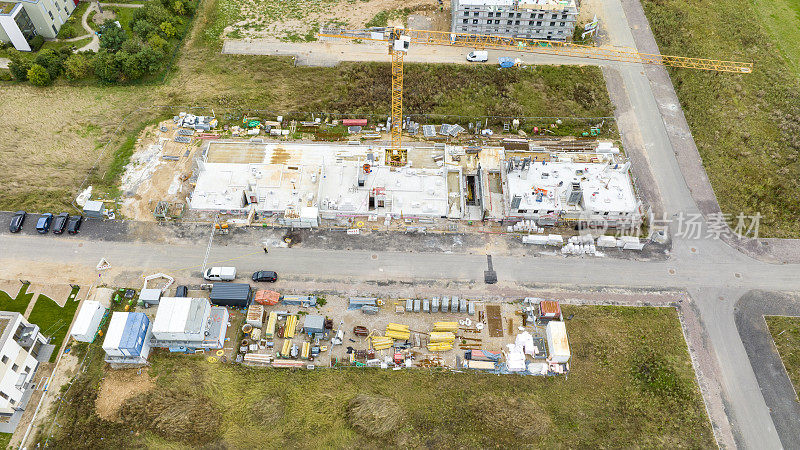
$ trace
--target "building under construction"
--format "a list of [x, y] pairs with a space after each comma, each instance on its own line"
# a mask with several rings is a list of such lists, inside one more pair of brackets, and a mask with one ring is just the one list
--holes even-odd
[[400, 167], [387, 165], [384, 152], [369, 145], [348, 145], [275, 142], [211, 141], [205, 148], [199, 161], [196, 186], [188, 201], [192, 210], [237, 213], [248, 215], [252, 212], [281, 215], [289, 226], [316, 226], [318, 219], [361, 218], [369, 220], [400, 219], [424, 219], [487, 220], [506, 223], [530, 220], [542, 225], [581, 220], [595, 225], [624, 226], [638, 224], [642, 217], [641, 203], [637, 200], [629, 175], [629, 165], [612, 152], [608, 145], [591, 152], [557, 153], [545, 149], [507, 150], [502, 147], [470, 147], [439, 144], [426, 147], [409, 147], [407, 165]]
[[451, 0], [451, 32], [459, 33], [500, 36], [561, 41], [571, 41], [578, 15], [578, 7], [575, 0]]

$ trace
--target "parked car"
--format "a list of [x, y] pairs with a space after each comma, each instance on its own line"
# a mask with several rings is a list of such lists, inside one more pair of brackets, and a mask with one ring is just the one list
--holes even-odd
[[175, 297], [187, 297], [188, 295], [188, 287], [184, 285], [178, 285], [176, 289]]
[[26, 211], [17, 211], [13, 216], [10, 223], [9, 228], [10, 232], [15, 233], [20, 231], [26, 217]]
[[236, 277], [236, 267], [211, 267], [206, 270], [203, 276], [206, 280], [213, 281], [233, 281]]
[[77, 215], [79, 216], [74, 216], [70, 217], [67, 227], [67, 232], [70, 234], [77, 234], [81, 226], [83, 220], [83, 216]]
[[467, 61], [474, 62], [487, 62], [488, 60], [488, 51], [472, 51], [466, 56]]
[[53, 222], [52, 230], [54, 234], [62, 234], [66, 228], [67, 224], [69, 220], [69, 213], [61, 213], [57, 216], [56, 216]]
[[273, 282], [277, 281], [278, 276], [276, 272], [272, 271], [267, 271], [264, 270], [255, 272], [252, 276], [252, 280], [256, 282]]
[[52, 213], [46, 213], [39, 218], [37, 222], [36, 229], [38, 233], [45, 234], [49, 232], [54, 217]]

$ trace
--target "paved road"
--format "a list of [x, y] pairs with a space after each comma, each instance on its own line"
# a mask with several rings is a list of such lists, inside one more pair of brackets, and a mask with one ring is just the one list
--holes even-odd
[[750, 362], [759, 382], [760, 389], [769, 408], [784, 447], [789, 448], [800, 448], [800, 407], [795, 390], [789, 378], [765, 321], [764, 315], [800, 316], [800, 296], [785, 295], [762, 291], [752, 291], [741, 298], [736, 305], [736, 324]]
[[81, 22], [82, 26], [87, 33], [92, 36], [92, 41], [83, 47], [77, 49], [77, 52], [86, 51], [91, 50], [97, 52], [99, 49], [99, 37], [95, 33], [95, 32], [89, 25], [87, 21], [89, 14], [93, 11], [98, 11], [96, 2], [91, 2], [84, 13], [81, 18]]

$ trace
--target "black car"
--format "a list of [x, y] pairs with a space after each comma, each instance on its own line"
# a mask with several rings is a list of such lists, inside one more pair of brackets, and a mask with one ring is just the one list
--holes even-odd
[[83, 216], [77, 215], [79, 216], [73, 216], [69, 219], [67, 227], [67, 232], [70, 234], [77, 234], [81, 226], [83, 220]]
[[44, 234], [48, 233], [54, 217], [52, 213], [43, 214], [38, 220], [36, 227], [37, 232]]
[[54, 222], [53, 220], [52, 230], [54, 234], [62, 234], [66, 228], [69, 218], [69, 213], [61, 213], [55, 217]]
[[175, 297], [187, 297], [188, 295], [188, 287], [184, 285], [179, 285], [181, 286], [177, 286], [176, 290]]
[[13, 216], [10, 223], [9, 228], [10, 232], [15, 233], [20, 231], [26, 217], [26, 211], [17, 211]]
[[252, 276], [252, 280], [258, 282], [273, 282], [277, 281], [278, 276], [276, 272], [272, 271], [256, 271]]

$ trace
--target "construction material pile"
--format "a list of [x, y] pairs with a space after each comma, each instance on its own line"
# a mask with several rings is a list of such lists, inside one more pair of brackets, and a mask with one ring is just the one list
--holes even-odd
[[410, 336], [409, 326], [405, 325], [398, 324], [392, 323], [388, 323], [386, 329], [385, 336], [393, 339], [400, 340], [408, 340]]
[[435, 322], [433, 331], [438, 332], [449, 332], [454, 333], [458, 330], [458, 326], [459, 326], [457, 322]]
[[393, 344], [393, 339], [389, 337], [375, 336], [371, 337], [372, 342], [372, 346], [374, 350], [382, 350], [390, 348]]
[[434, 352], [448, 351], [452, 349], [455, 338], [454, 332], [458, 329], [458, 324], [455, 322], [436, 322], [434, 325], [434, 331], [430, 333], [430, 340], [427, 347], [429, 351]]

